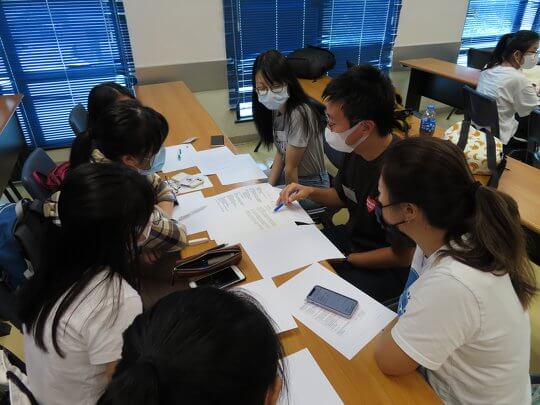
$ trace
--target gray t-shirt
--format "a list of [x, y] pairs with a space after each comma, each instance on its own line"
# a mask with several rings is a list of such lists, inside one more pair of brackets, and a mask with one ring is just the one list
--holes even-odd
[[[274, 112], [273, 120], [274, 138], [274, 143], [278, 151], [285, 157], [287, 146], [288, 144], [300, 148], [305, 148], [304, 153], [299, 165], [298, 172], [298, 176], [306, 176], [318, 174], [325, 172], [323, 145], [323, 132], [319, 130], [316, 114], [307, 105], [301, 105], [291, 112], [290, 116], [286, 120], [286, 116], [278, 112]], [[307, 129], [302, 120], [300, 109], [303, 109], [307, 114], [309, 118], [309, 125]]]

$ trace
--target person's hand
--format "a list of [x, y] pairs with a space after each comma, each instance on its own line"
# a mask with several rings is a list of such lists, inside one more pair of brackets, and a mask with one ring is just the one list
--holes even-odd
[[304, 186], [294, 183], [289, 183], [281, 192], [277, 204], [283, 203], [288, 206], [295, 201], [303, 200], [308, 198], [312, 192], [312, 188]]

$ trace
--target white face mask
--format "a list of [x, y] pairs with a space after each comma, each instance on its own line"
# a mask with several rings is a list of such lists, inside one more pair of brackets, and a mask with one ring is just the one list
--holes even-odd
[[349, 145], [346, 143], [346, 139], [357, 129], [361, 122], [347, 130], [341, 133], [333, 132], [327, 127], [325, 130], [325, 138], [327, 143], [334, 149], [341, 152], [347, 153], [351, 153], [356, 147], [362, 143], [368, 138], [370, 134], [368, 134], [359, 139], [355, 144]]
[[533, 54], [527, 53], [524, 57], [524, 62], [522, 66], [523, 69], [531, 69], [535, 67], [537, 65], [538, 61], [538, 53]]
[[275, 93], [269, 90], [264, 94], [258, 94], [258, 99], [260, 103], [264, 105], [267, 109], [272, 110], [277, 110], [284, 104], [285, 104], [289, 97], [287, 86], [283, 86], [282, 91]]

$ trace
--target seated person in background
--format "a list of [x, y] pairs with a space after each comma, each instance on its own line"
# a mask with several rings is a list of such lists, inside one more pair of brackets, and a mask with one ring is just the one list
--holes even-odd
[[280, 395], [284, 375], [281, 363], [283, 353], [279, 339], [270, 322], [257, 303], [247, 296], [212, 288], [198, 288], [173, 293], [160, 300], [147, 312], [137, 317], [131, 326], [125, 331], [122, 356], [111, 382], [99, 401], [98, 405], [117, 404], [147, 405], [176, 404], [204, 405], [215, 404], [256, 405], [275, 405]]
[[293, 72], [286, 58], [279, 52], [275, 50], [270, 50], [259, 55], [255, 61], [253, 69], [253, 112], [255, 124], [262, 142], [265, 146], [270, 147], [273, 143], [277, 149], [269, 177], [269, 183], [273, 186], [294, 183], [318, 187], [330, 187], [329, 177], [325, 168], [324, 159], [323, 138], [325, 123], [322, 105], [309, 97], [303, 90]]
[[[135, 99], [132, 93], [125, 87], [113, 82], [106, 82], [93, 87], [89, 94], [87, 103], [88, 107], [87, 131], [95, 125], [100, 114], [106, 109], [116, 102]], [[76, 166], [87, 162], [85, 161], [80, 162], [75, 159], [78, 156], [83, 155], [79, 152], [79, 148], [84, 147], [84, 141], [81, 141], [80, 137], [76, 137], [73, 141], [70, 158], [70, 164]]]
[[533, 110], [538, 107], [538, 89], [523, 74], [521, 70], [534, 68], [538, 61], [539, 36], [536, 32], [523, 30], [512, 34], [507, 34], [502, 36], [493, 52], [490, 60], [480, 75], [477, 92], [496, 98], [499, 116], [500, 138], [505, 145], [505, 151], [527, 147], [526, 142], [528, 131], [528, 119], [517, 121], [516, 114], [521, 118], [528, 117]]
[[[176, 202], [176, 196], [166, 182], [156, 174], [148, 172], [168, 133], [168, 123], [162, 115], [149, 107], [145, 107], [135, 100], [131, 100], [114, 104], [102, 112], [95, 125], [87, 133], [80, 135], [80, 147], [77, 155], [73, 154], [72, 168], [76, 167], [75, 162], [92, 162], [97, 164], [112, 161], [121, 163], [146, 176], [147, 180], [152, 184], [155, 192], [155, 203], [150, 236], [142, 246], [144, 260], [151, 263], [156, 261], [163, 252], [172, 252], [180, 250], [187, 242], [186, 228], [171, 218], [173, 207]], [[51, 215], [58, 215], [53, 204], [59, 199], [56, 192], [45, 206], [46, 214]], [[117, 202], [123, 204], [124, 199], [129, 199], [129, 193]]]
[[120, 165], [106, 164], [87, 164], [70, 171], [62, 185], [58, 204], [60, 227], [50, 222], [46, 225], [42, 260], [35, 275], [20, 290], [20, 318], [23, 324], [25, 357], [30, 390], [41, 404], [94, 404], [102, 393], [121, 355], [122, 333], [142, 310], [142, 301], [134, 288], [137, 284], [138, 252], [137, 244], [143, 242], [148, 234], [154, 201], [154, 192], [148, 181], [134, 171]]
[[526, 245], [516, 202], [509, 196], [476, 182], [460, 149], [452, 143], [435, 138], [411, 138], [399, 142], [388, 151], [383, 163], [377, 208], [385, 224], [396, 227], [415, 241], [417, 246], [406, 288], [400, 300], [397, 318], [378, 337], [375, 356], [381, 370], [388, 375], [405, 375], [413, 372], [420, 366], [427, 368], [427, 380], [446, 404], [531, 404], [531, 391], [529, 373], [530, 345], [530, 322], [527, 310], [537, 290], [533, 268], [527, 258]]
[[393, 86], [388, 77], [372, 66], [364, 65], [354, 67], [333, 79], [323, 93], [328, 119], [328, 127], [325, 134], [328, 144], [335, 149], [347, 154], [336, 177], [334, 187], [327, 189], [304, 186], [292, 183], [283, 190], [279, 201], [288, 204], [293, 201], [308, 198], [320, 204], [333, 208], [348, 208], [349, 220], [347, 224], [323, 231], [329, 238], [348, 258], [342, 263], [334, 263], [334, 267], [339, 275], [377, 300], [383, 302], [399, 295], [403, 290], [414, 250], [414, 243], [393, 228], [382, 229], [375, 214], [375, 204], [382, 160], [387, 149], [400, 138], [391, 134], [394, 123], [395, 94]]

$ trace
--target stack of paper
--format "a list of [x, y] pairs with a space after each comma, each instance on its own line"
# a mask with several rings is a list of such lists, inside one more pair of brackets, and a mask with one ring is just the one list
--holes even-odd
[[218, 243], [237, 243], [249, 238], [258, 236], [265, 230], [290, 226], [296, 226], [294, 221], [311, 222], [309, 215], [297, 203], [276, 213], [273, 211], [280, 191], [266, 183], [249, 186], [241, 187], [207, 199], [212, 203], [212, 208], [209, 212], [209, 235]]
[[263, 279], [250, 283], [241, 285], [238, 289], [245, 292], [257, 300], [266, 313], [272, 320], [276, 328], [277, 333], [285, 332], [286, 331], [297, 328], [296, 324], [287, 308], [281, 302], [277, 288], [271, 279]]
[[208, 204], [201, 191], [185, 194], [177, 197], [178, 202], [178, 206], [175, 207], [172, 214], [172, 218], [175, 219], [186, 226], [188, 235], [204, 231], [208, 229], [207, 218], [207, 214]]
[[194, 148], [191, 144], [181, 144], [178, 145], [166, 147], [166, 152], [165, 163], [162, 170], [165, 173], [186, 169], [187, 168], [196, 166], [194, 159], [198, 152]]
[[343, 403], [307, 348], [303, 349], [285, 358], [285, 369], [288, 387], [288, 390], [283, 389], [278, 402], [279, 405], [314, 405], [318, 404], [331, 405], [343, 404]]
[[262, 276], [266, 278], [270, 278], [322, 260], [344, 258], [343, 254], [326, 238], [316, 226], [312, 225], [291, 227], [283, 229], [279, 228], [266, 231], [242, 241], [242, 245]]
[[[319, 264], [314, 264], [278, 288], [281, 297], [286, 303], [289, 309], [295, 317], [346, 357], [350, 360], [397, 315], [335, 274], [324, 268]], [[314, 305], [306, 302], [306, 298], [316, 284], [358, 301], [359, 305], [351, 320]]]

